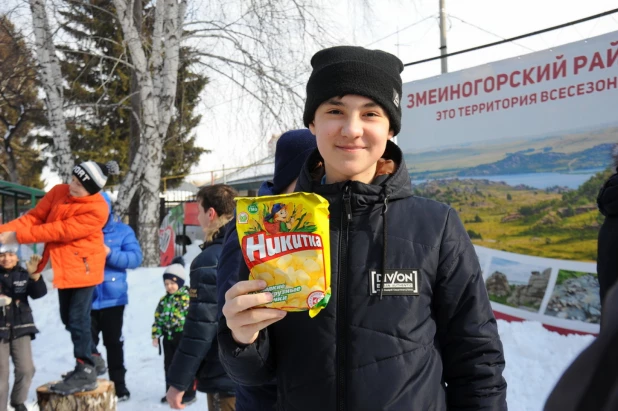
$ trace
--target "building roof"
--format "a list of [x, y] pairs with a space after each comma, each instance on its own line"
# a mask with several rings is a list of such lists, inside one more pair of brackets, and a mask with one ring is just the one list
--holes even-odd
[[240, 168], [235, 171], [226, 174], [224, 178], [219, 178], [215, 180], [215, 184], [224, 183], [233, 187], [237, 190], [257, 190], [264, 181], [272, 180], [274, 173], [274, 156], [268, 156], [257, 162], [245, 167]]

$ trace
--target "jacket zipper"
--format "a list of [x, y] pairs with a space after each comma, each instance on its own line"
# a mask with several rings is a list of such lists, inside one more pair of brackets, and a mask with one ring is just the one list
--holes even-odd
[[343, 200], [344, 205], [343, 214], [341, 222], [341, 237], [339, 245], [339, 265], [338, 288], [337, 311], [336, 357], [337, 359], [337, 410], [342, 411], [346, 409], [345, 403], [346, 397], [346, 353], [347, 335], [346, 331], [347, 319], [347, 286], [346, 281], [349, 226], [352, 219], [350, 186], [349, 184], [344, 187]]
[[88, 265], [87, 257], [83, 257], [83, 261], [86, 269], [86, 274], [89, 274], [90, 272], [89, 263]]

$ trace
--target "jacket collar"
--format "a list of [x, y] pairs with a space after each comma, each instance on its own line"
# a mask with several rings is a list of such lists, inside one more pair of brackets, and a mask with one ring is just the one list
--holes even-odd
[[328, 198], [339, 197], [346, 185], [350, 185], [352, 195], [356, 197], [356, 203], [368, 205], [383, 202], [386, 196], [390, 201], [408, 197], [413, 195], [409, 174], [400, 147], [388, 140], [385, 151], [378, 165], [376, 176], [371, 184], [367, 184], [356, 181], [350, 181], [321, 185], [321, 179], [324, 174], [323, 159], [317, 149], [311, 154], [303, 167], [295, 191], [314, 192]]
[[228, 225], [226, 224], [217, 231], [212, 240], [213, 241], [203, 243], [199, 246], [201, 250], [203, 250], [212, 245], [219, 244], [223, 244], [224, 239], [225, 235], [225, 227]]
[[67, 183], [67, 196], [70, 202], [85, 204], [90, 203], [106, 202], [103, 196], [99, 193], [97, 193], [83, 197], [75, 197], [69, 194], [68, 185]]
[[8, 274], [25, 273], [23, 272], [27, 273], [27, 270], [24, 268], [18, 263], [16, 266], [9, 270], [6, 269], [2, 267], [0, 267], [0, 275]]

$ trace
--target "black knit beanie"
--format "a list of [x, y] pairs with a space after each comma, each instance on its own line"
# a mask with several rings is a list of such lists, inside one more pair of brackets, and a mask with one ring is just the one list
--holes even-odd
[[85, 161], [75, 166], [73, 170], [73, 174], [81, 183], [88, 192], [91, 195], [100, 191], [105, 185], [109, 175], [115, 175], [119, 174], [119, 167], [116, 161], [110, 161], [105, 164], [99, 163], [92, 161]]
[[361, 47], [349, 46], [339, 46], [321, 50], [312, 57], [311, 62], [313, 70], [306, 87], [307, 95], [303, 119], [306, 127], [313, 122], [316, 109], [329, 98], [353, 94], [370, 98], [380, 105], [387, 112], [390, 122], [390, 127], [394, 132], [394, 136], [399, 133], [401, 126], [401, 108], [402, 82], [400, 74], [403, 70], [403, 64], [400, 59], [389, 53], [379, 50], [369, 50]]

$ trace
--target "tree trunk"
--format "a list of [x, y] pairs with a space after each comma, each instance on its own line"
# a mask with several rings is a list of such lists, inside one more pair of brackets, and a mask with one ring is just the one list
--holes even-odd
[[159, 190], [161, 175], [162, 153], [163, 143], [172, 117], [178, 74], [180, 42], [182, 29], [182, 23], [186, 9], [186, 0], [181, 0], [180, 4], [175, 0], [157, 0], [153, 32], [151, 60], [147, 60], [141, 38], [133, 19], [133, 9], [129, 10], [126, 0], [113, 0], [131, 57], [140, 93], [142, 116], [140, 145], [130, 169], [120, 188], [116, 208], [123, 215], [127, 210], [139, 180], [141, 190], [138, 235], [144, 256], [144, 266], [156, 266], [159, 262], [159, 240], [158, 236], [159, 220]]
[[10, 181], [14, 183], [19, 183], [19, 177], [17, 167], [17, 162], [12, 146], [8, 142], [5, 146], [5, 150], [8, 156], [8, 164]]
[[63, 109], [64, 102], [63, 97], [63, 80], [56, 52], [46, 11], [45, 0], [29, 0], [32, 16], [37, 58], [39, 63], [41, 80], [46, 96], [47, 117], [52, 131], [54, 148], [54, 156], [57, 160], [57, 171], [63, 182], [69, 182], [73, 167], [73, 160], [70, 147], [70, 142], [65, 123]]
[[[159, 119], [152, 78], [148, 69], [148, 61], [139, 35], [133, 22], [133, 9], [129, 10], [125, 0], [113, 0], [117, 13], [131, 57], [140, 91], [142, 115], [141, 133], [140, 144], [130, 168], [120, 188], [115, 208], [120, 215], [125, 215], [146, 166], [146, 156], [148, 148], [158, 137]], [[149, 263], [145, 260], [145, 264]]]
[[[137, 154], [140, 143], [141, 123], [142, 122], [141, 101], [137, 76], [133, 67], [131, 70], [131, 99], [130, 99], [132, 115], [130, 119], [130, 136], [129, 153], [130, 163], [133, 163]], [[137, 234], [139, 230], [139, 206], [140, 190], [137, 190], [131, 200], [128, 211], [129, 224]], [[137, 31], [143, 35], [142, 31], [143, 9], [142, 0], [134, 0], [133, 7], [133, 19]]]
[[148, 154], [144, 176], [141, 190], [140, 203], [139, 226], [138, 235], [144, 258], [144, 265], [153, 266], [158, 266], [160, 262], [159, 242], [160, 212], [160, 207], [159, 190], [161, 171], [162, 143], [161, 139], [151, 146]]
[[73, 411], [77, 410], [92, 411], [116, 411], [116, 395], [113, 382], [105, 380], [99, 379], [98, 386], [96, 390], [84, 392], [66, 396], [53, 393], [49, 391], [48, 385], [44, 385], [37, 388], [36, 392], [37, 396], [38, 409], [41, 411]]

